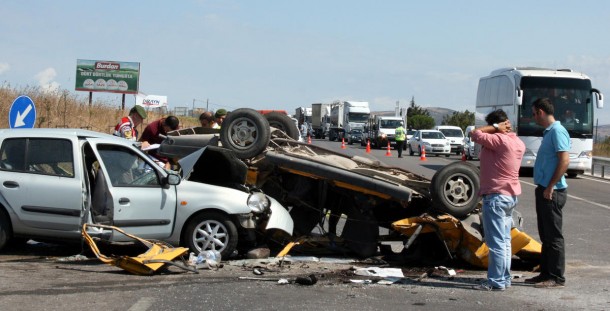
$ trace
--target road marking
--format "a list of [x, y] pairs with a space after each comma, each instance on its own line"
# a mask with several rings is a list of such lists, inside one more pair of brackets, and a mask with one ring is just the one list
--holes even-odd
[[153, 304], [155, 301], [155, 299], [151, 297], [143, 297], [128, 309], [128, 311], [145, 311], [149, 309]]
[[580, 175], [579, 178], [581, 178], [589, 180], [596, 181], [602, 183], [610, 184], [610, 181], [608, 181], [600, 179], [602, 177], [594, 178], [583, 175]]
[[[578, 197], [573, 195], [568, 194], [568, 197], [578, 200], [606, 209], [610, 210], [610, 206], [605, 205], [595, 202], [587, 200], [583, 198]], [[534, 187], [534, 188], [538, 186], [537, 185], [527, 182], [521, 180], [521, 182]]]

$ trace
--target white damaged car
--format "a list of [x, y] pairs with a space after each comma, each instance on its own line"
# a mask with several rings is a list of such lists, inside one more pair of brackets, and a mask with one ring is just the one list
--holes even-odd
[[[41, 241], [78, 241], [82, 239], [81, 228], [84, 223], [113, 225], [141, 238], [167, 241], [174, 245], [182, 245], [197, 253], [204, 250], [217, 250], [226, 258], [236, 250], [256, 243], [256, 231], [264, 233], [270, 229], [278, 229], [292, 235], [293, 222], [286, 208], [277, 201], [258, 190], [245, 185], [247, 167], [229, 150], [212, 146], [204, 148], [181, 160], [181, 172], [165, 171], [130, 141], [106, 134], [76, 129], [0, 129], [0, 250], [9, 243], [31, 238]], [[130, 241], [128, 237], [114, 232], [91, 228], [90, 235], [111, 242]]]

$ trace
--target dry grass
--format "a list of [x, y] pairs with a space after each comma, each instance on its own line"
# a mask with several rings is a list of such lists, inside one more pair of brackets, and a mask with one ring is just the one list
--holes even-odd
[[602, 143], [598, 143], [594, 144], [593, 153], [594, 156], [605, 157], [610, 158], [610, 138], [608, 138]]
[[[19, 95], [27, 95], [33, 100], [36, 106], [37, 115], [35, 128], [81, 128], [106, 133], [112, 133], [115, 126], [121, 117], [126, 115], [131, 107], [126, 107], [126, 111], [120, 110], [120, 103], [95, 101], [89, 106], [88, 98], [65, 90], [54, 92], [46, 92], [36, 87], [12, 88], [6, 83], [0, 87], [0, 127], [9, 127], [8, 115], [11, 104]], [[193, 127], [199, 124], [197, 118], [187, 117], [180, 117], [181, 127]], [[162, 117], [167, 116], [151, 110], [142, 127]]]

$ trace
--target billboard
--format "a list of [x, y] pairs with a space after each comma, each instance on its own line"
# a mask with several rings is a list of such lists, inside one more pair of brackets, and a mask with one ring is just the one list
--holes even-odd
[[75, 91], [101, 92], [105, 92], [131, 94], [137, 94], [138, 92], [140, 69], [140, 63], [136, 62], [105, 61], [95, 60], [86, 60], [78, 59], [76, 71], [75, 86]]
[[152, 108], [167, 107], [167, 96], [153, 95], [149, 95], [141, 94], [141, 93], [136, 95], [136, 105], [138, 105], [142, 106], [146, 108]]

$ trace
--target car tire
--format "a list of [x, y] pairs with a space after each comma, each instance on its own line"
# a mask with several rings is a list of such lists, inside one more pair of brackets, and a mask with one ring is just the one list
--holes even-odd
[[412, 149], [410, 144], [408, 147], [410, 157], [411, 156], [415, 155], [414, 154], [414, 151]]
[[269, 123], [265, 117], [255, 110], [248, 108], [241, 108], [235, 110], [228, 114], [222, 125], [221, 130], [220, 137], [223, 147], [232, 150], [238, 158], [242, 159], [251, 158], [263, 152], [266, 148], [270, 140], [270, 132]]
[[436, 172], [431, 181], [430, 192], [434, 208], [440, 211], [445, 212], [455, 217], [460, 218], [466, 216], [476, 207], [479, 202], [479, 198], [478, 194], [480, 187], [479, 169], [470, 162], [455, 162], [445, 166]]
[[299, 131], [295, 124], [293, 120], [285, 114], [275, 111], [274, 112], [270, 112], [264, 115], [268, 122], [270, 126], [274, 127], [284, 132], [294, 140], [298, 140], [300, 135]]
[[11, 231], [10, 226], [8, 220], [8, 218], [4, 212], [0, 210], [0, 250], [1, 250], [6, 246], [7, 246], [10, 240], [11, 235]]
[[234, 222], [227, 216], [218, 212], [209, 211], [201, 213], [190, 220], [184, 232], [183, 240], [183, 244], [187, 246], [191, 252], [198, 254], [203, 251], [210, 250], [215, 250], [221, 253], [222, 258], [228, 258], [232, 255], [236, 248], [238, 243], [238, 235], [237, 228]]

